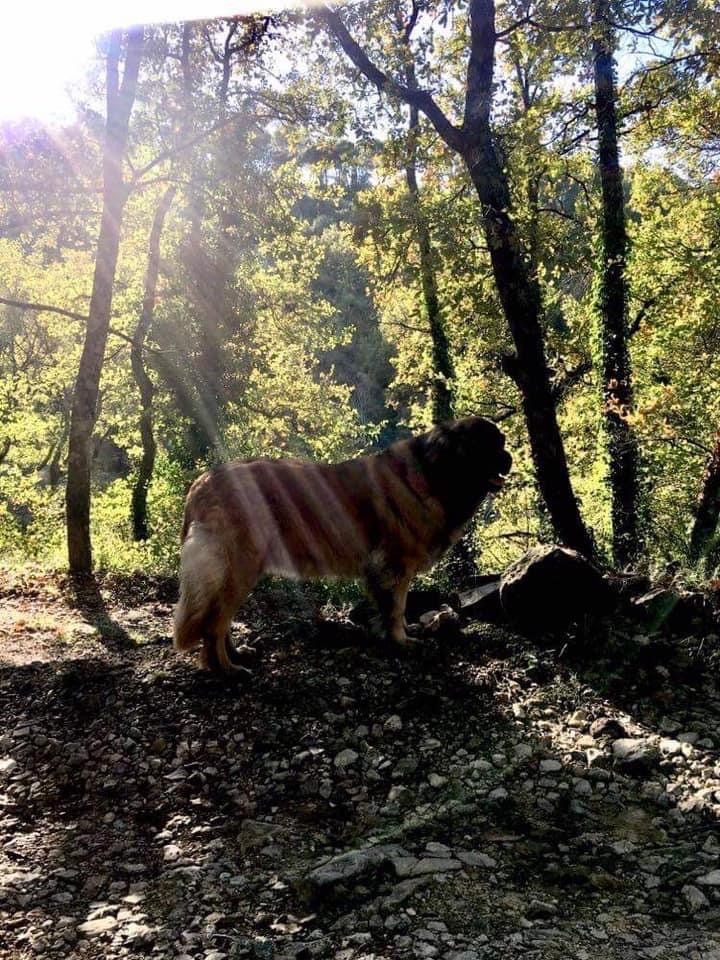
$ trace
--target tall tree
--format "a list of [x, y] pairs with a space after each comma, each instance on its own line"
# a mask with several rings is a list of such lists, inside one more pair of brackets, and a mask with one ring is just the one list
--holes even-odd
[[[72, 572], [86, 574], [92, 571], [92, 553], [90, 529], [91, 439], [96, 420], [99, 388], [111, 314], [114, 282], [118, 257], [122, 217], [128, 194], [122, 167], [128, 139], [130, 117], [135, 97], [144, 41], [143, 29], [138, 27], [126, 31], [113, 31], [109, 38], [106, 65], [106, 120], [103, 156], [103, 205], [86, 333], [74, 393], [70, 427], [66, 500], [66, 515], [69, 565]], [[124, 46], [124, 67], [120, 78]]]
[[144, 283], [143, 299], [140, 317], [132, 338], [131, 351], [131, 367], [140, 395], [141, 404], [140, 419], [140, 428], [142, 455], [132, 495], [131, 508], [134, 540], [146, 540], [148, 535], [147, 500], [148, 490], [153, 474], [157, 449], [153, 428], [153, 401], [155, 386], [146, 369], [144, 359], [145, 341], [152, 324], [154, 317], [160, 261], [160, 243], [165, 220], [177, 191], [177, 185], [171, 184], [164, 192], [158, 204], [153, 220], [148, 247], [148, 259]]
[[428, 90], [413, 88], [392, 78], [375, 64], [349, 32], [338, 13], [325, 6], [320, 14], [351, 61], [379, 90], [413, 105], [425, 114], [449, 148], [461, 157], [480, 201], [483, 223], [497, 289], [517, 353], [505, 365], [520, 390], [538, 484], [559, 539], [586, 554], [594, 552], [594, 543], [584, 523], [572, 489], [565, 452], [557, 420], [555, 404], [543, 342], [541, 292], [526, 255], [512, 211], [511, 193], [506, 170], [491, 123], [496, 36], [494, 0], [471, 0], [468, 7], [470, 46], [466, 78], [464, 113], [461, 125], [452, 123]]
[[627, 239], [622, 171], [619, 158], [614, 52], [615, 36], [612, 24], [610, 0], [593, 0], [593, 56], [596, 122], [598, 134], [598, 160], [602, 199], [601, 245], [602, 261], [599, 282], [599, 304], [602, 362], [603, 412], [606, 424], [612, 509], [613, 558], [620, 567], [636, 559], [638, 550], [638, 451], [636, 439], [628, 418], [633, 402], [631, 363], [628, 345], [628, 297], [626, 277]]

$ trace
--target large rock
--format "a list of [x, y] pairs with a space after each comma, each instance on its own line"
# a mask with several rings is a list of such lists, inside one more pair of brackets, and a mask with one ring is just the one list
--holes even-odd
[[536, 631], [561, 629], [589, 614], [597, 615], [609, 610], [612, 600], [612, 594], [604, 577], [595, 565], [576, 551], [560, 546], [539, 546], [531, 549], [503, 573], [500, 583], [500, 603], [508, 619], [522, 629]]

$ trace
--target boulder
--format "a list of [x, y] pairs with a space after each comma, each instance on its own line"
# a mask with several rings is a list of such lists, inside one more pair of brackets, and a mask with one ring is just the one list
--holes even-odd
[[720, 616], [711, 596], [697, 591], [690, 591], [671, 586], [658, 586], [631, 600], [633, 612], [640, 615], [651, 631], [658, 631], [664, 629], [671, 632], [684, 633], [700, 628], [707, 630], [717, 629], [720, 622]]
[[608, 611], [612, 605], [612, 592], [601, 572], [593, 563], [576, 551], [561, 546], [539, 546], [531, 549], [521, 558], [507, 569], [501, 577], [499, 593], [501, 606], [508, 620], [526, 631], [560, 630], [588, 615], [597, 615]]

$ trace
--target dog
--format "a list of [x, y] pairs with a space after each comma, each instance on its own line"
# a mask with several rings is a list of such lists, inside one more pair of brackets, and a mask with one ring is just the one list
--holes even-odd
[[409, 646], [404, 615], [408, 590], [414, 575], [429, 568], [461, 535], [486, 495], [499, 491], [512, 464], [502, 432], [489, 419], [473, 416], [441, 424], [423, 435], [400, 441], [382, 451], [331, 465], [289, 459], [234, 461], [209, 470], [195, 481], [187, 494], [181, 540], [180, 597], [174, 613], [174, 647], [181, 652], [201, 647], [201, 664], [216, 672], [232, 675], [245, 672], [229, 633], [234, 614], [264, 573], [303, 579], [319, 577], [362, 578], [376, 606], [383, 630], [394, 645]]

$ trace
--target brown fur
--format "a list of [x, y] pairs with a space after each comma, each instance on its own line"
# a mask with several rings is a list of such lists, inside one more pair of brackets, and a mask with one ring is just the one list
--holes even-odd
[[413, 576], [429, 567], [455, 542], [488, 492], [497, 489], [512, 463], [501, 432], [487, 419], [472, 417], [438, 426], [425, 435], [396, 443], [383, 452], [331, 465], [289, 460], [234, 461], [205, 473], [192, 485], [186, 500], [181, 553], [180, 600], [175, 611], [175, 647], [183, 651], [203, 645], [203, 663], [228, 674], [238, 670], [237, 655], [229, 640], [230, 623], [237, 609], [263, 574], [272, 573], [300, 578], [327, 577], [363, 578], [378, 608], [383, 627], [394, 643], [407, 644], [404, 615], [407, 592]]

